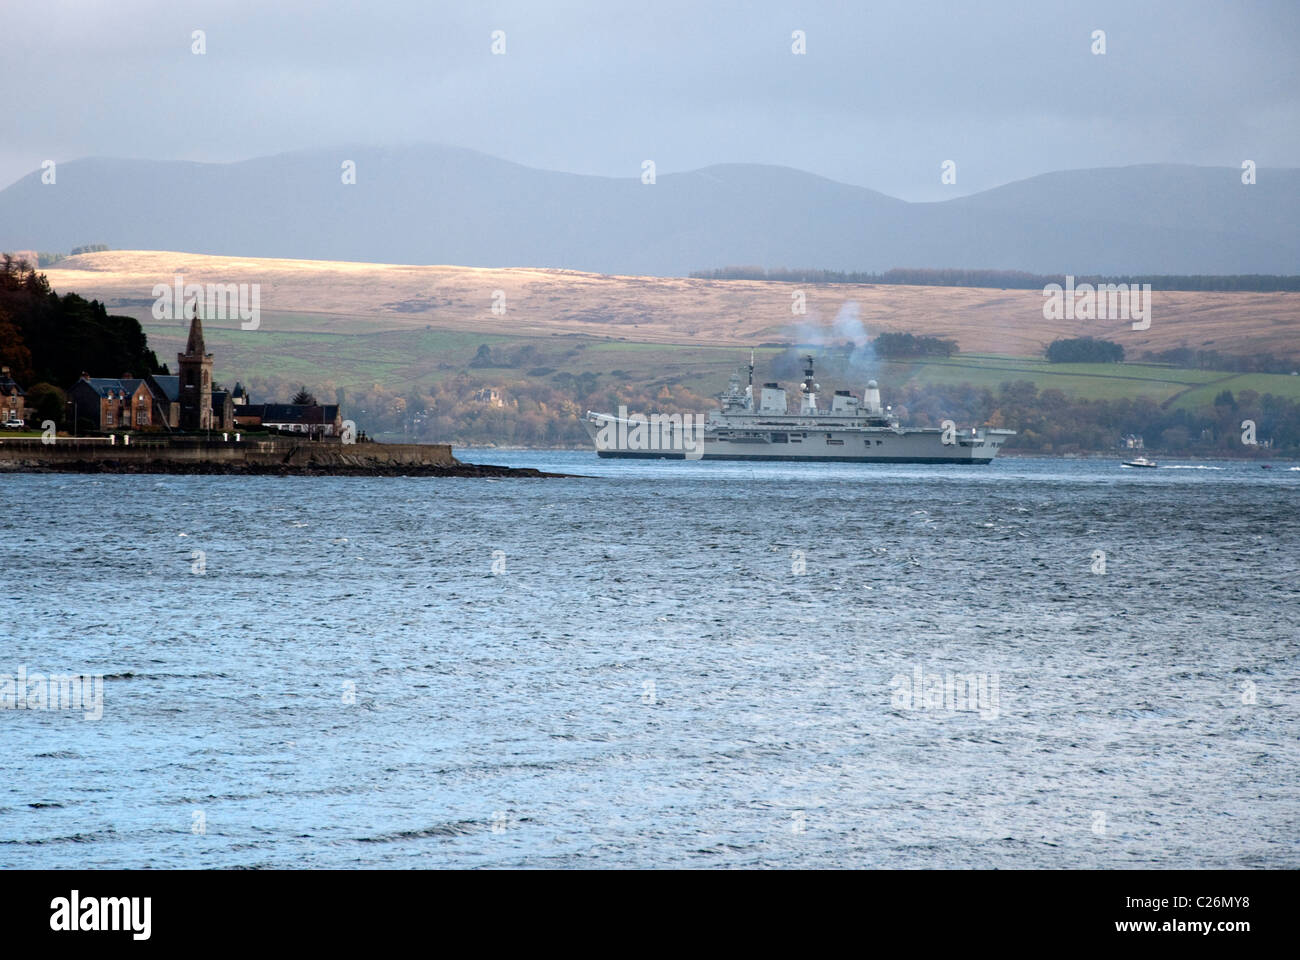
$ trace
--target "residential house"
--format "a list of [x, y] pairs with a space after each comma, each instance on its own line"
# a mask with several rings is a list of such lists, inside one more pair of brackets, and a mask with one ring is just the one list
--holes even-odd
[[320, 405], [284, 404], [250, 404], [246, 403], [234, 408], [234, 422], [242, 428], [258, 427], [319, 436], [339, 436], [342, 432], [342, 421], [340, 407], [335, 404]]
[[0, 422], [12, 420], [26, 420], [28, 412], [25, 391], [10, 375], [10, 367], [0, 367]]
[[84, 374], [68, 393], [77, 423], [89, 423], [93, 429], [101, 431], [146, 429], [154, 425], [155, 397], [144, 380], [131, 378], [92, 378]]

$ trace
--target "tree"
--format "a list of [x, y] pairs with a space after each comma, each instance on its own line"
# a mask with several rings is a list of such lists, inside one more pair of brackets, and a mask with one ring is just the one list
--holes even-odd
[[1124, 352], [1122, 345], [1111, 341], [1085, 337], [1080, 338], [1056, 340], [1048, 346], [1045, 352], [1046, 358], [1053, 363], [1090, 363], [1123, 362]]
[[33, 374], [31, 352], [24, 343], [21, 332], [17, 326], [10, 321], [4, 310], [0, 307], [0, 365], [9, 367], [12, 378], [20, 383], [29, 382]]
[[295, 405], [307, 405], [312, 406], [317, 405], [318, 401], [314, 395], [308, 391], [305, 385], [301, 385], [291, 400], [291, 403]]
[[948, 358], [958, 351], [958, 345], [955, 341], [926, 336], [917, 336], [907, 333], [882, 333], [871, 342], [878, 357], [887, 358], [902, 358], [934, 356]]
[[[103, 304], [70, 293], [60, 297], [52, 291], [45, 276], [7, 254], [0, 258], [0, 311], [12, 329], [0, 330], [0, 352], [5, 354], [3, 365], [11, 366], [15, 379], [70, 385], [85, 371], [102, 376], [120, 376], [129, 370], [138, 376], [163, 371], [138, 321], [132, 318], [108, 315]], [[23, 353], [28, 356], [28, 373], [19, 373], [24, 367]]]
[[64, 425], [67, 415], [67, 397], [63, 390], [49, 383], [43, 382], [34, 385], [26, 391], [26, 401], [30, 414], [29, 418], [37, 424], [47, 420], [52, 420], [58, 425]]

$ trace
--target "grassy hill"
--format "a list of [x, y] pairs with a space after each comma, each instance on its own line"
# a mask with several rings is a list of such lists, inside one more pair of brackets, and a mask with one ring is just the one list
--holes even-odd
[[[1106, 400], [1146, 397], [1170, 410], [1208, 406], [1222, 390], [1252, 390], [1300, 401], [1300, 377], [1184, 369], [1158, 364], [1050, 364], [1041, 357], [1045, 345], [1061, 337], [1091, 335], [1121, 342], [1129, 356], [1183, 346], [1242, 355], [1300, 356], [1300, 293], [1154, 292], [1151, 328], [1136, 332], [1124, 321], [1045, 321], [1039, 291], [856, 284], [797, 285], [788, 283], [609, 276], [555, 270], [474, 268], [226, 258], [163, 252], [120, 251], [80, 255], [46, 271], [55, 288], [105, 300], [111, 312], [138, 317], [160, 359], [167, 362], [183, 344], [188, 322], [152, 318], [152, 286], [182, 276], [186, 282], [260, 284], [262, 315], [259, 329], [242, 331], [237, 320], [204, 319], [207, 343], [216, 356], [214, 375], [228, 386], [239, 378], [261, 399], [283, 398], [299, 382], [326, 396], [341, 394], [373, 408], [401, 396], [407, 413], [389, 415], [377, 431], [432, 407], [427, 399], [490, 385], [526, 397], [543, 420], [571, 419], [585, 404], [614, 402], [617, 397], [671, 399], [692, 406], [715, 394], [757, 344], [758, 379], [796, 379], [771, 368], [785, 343], [860, 343], [887, 330], [955, 339], [963, 352], [954, 358], [872, 363], [849, 372], [828, 361], [819, 368], [823, 387], [860, 389], [867, 376], [878, 377], [888, 398], [910, 384], [942, 391], [965, 384], [996, 390], [1001, 383], [1024, 380], [1075, 399]], [[463, 411], [426, 430], [433, 438], [490, 437], [495, 428], [487, 419], [462, 433]], [[792, 292], [806, 295], [807, 315], [791, 314]], [[505, 292], [506, 314], [491, 312], [495, 290]], [[490, 366], [474, 362], [483, 345], [491, 352]], [[572, 442], [576, 433], [554, 430], [555, 442]]]
[[[180, 325], [160, 325], [149, 316], [153, 286], [183, 276], [187, 282], [260, 284], [263, 321], [260, 330], [238, 333], [248, 344], [248, 355], [270, 364], [289, 361], [273, 355], [291, 346], [315, 357], [323, 343], [351, 344], [339, 361], [346, 368], [401, 369], [413, 346], [422, 354], [443, 349], [444, 340], [408, 340], [392, 335], [425, 331], [528, 340], [564, 337], [690, 346], [695, 349], [718, 346], [748, 347], [763, 342], [806, 340], [819, 334], [836, 341], [847, 335], [833, 323], [847, 303], [854, 305], [864, 333], [905, 332], [954, 338], [964, 352], [1036, 358], [1056, 338], [1090, 335], [1119, 341], [1129, 354], [1180, 347], [1300, 357], [1300, 293], [1154, 292], [1151, 328], [1135, 332], [1126, 321], [1046, 321], [1042, 315], [1043, 297], [1039, 291], [857, 284], [800, 285], [780, 282], [613, 276], [568, 271], [521, 268], [494, 269], [220, 257], [155, 251], [112, 251], [75, 256], [46, 271], [54, 288], [104, 300], [113, 310], [148, 322], [161, 357], [184, 333]], [[805, 294], [807, 315], [792, 314], [793, 293]], [[493, 293], [505, 293], [506, 314], [492, 314]], [[204, 327], [238, 329], [237, 322], [209, 321]], [[313, 348], [304, 334], [324, 338]]]

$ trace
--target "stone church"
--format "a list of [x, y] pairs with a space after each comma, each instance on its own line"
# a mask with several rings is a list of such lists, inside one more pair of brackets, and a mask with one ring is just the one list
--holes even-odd
[[201, 322], [196, 303], [185, 351], [178, 354], [179, 394], [179, 426], [181, 430], [191, 431], [220, 429], [221, 424], [214, 423], [213, 410], [212, 370], [213, 354], [206, 352]]

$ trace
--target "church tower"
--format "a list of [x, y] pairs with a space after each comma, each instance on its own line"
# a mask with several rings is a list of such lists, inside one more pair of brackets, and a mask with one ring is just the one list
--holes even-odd
[[206, 430], [212, 428], [212, 382], [211, 371], [214, 355], [205, 352], [204, 336], [196, 302], [185, 352], [178, 354], [180, 411], [179, 416], [179, 427], [183, 430]]

